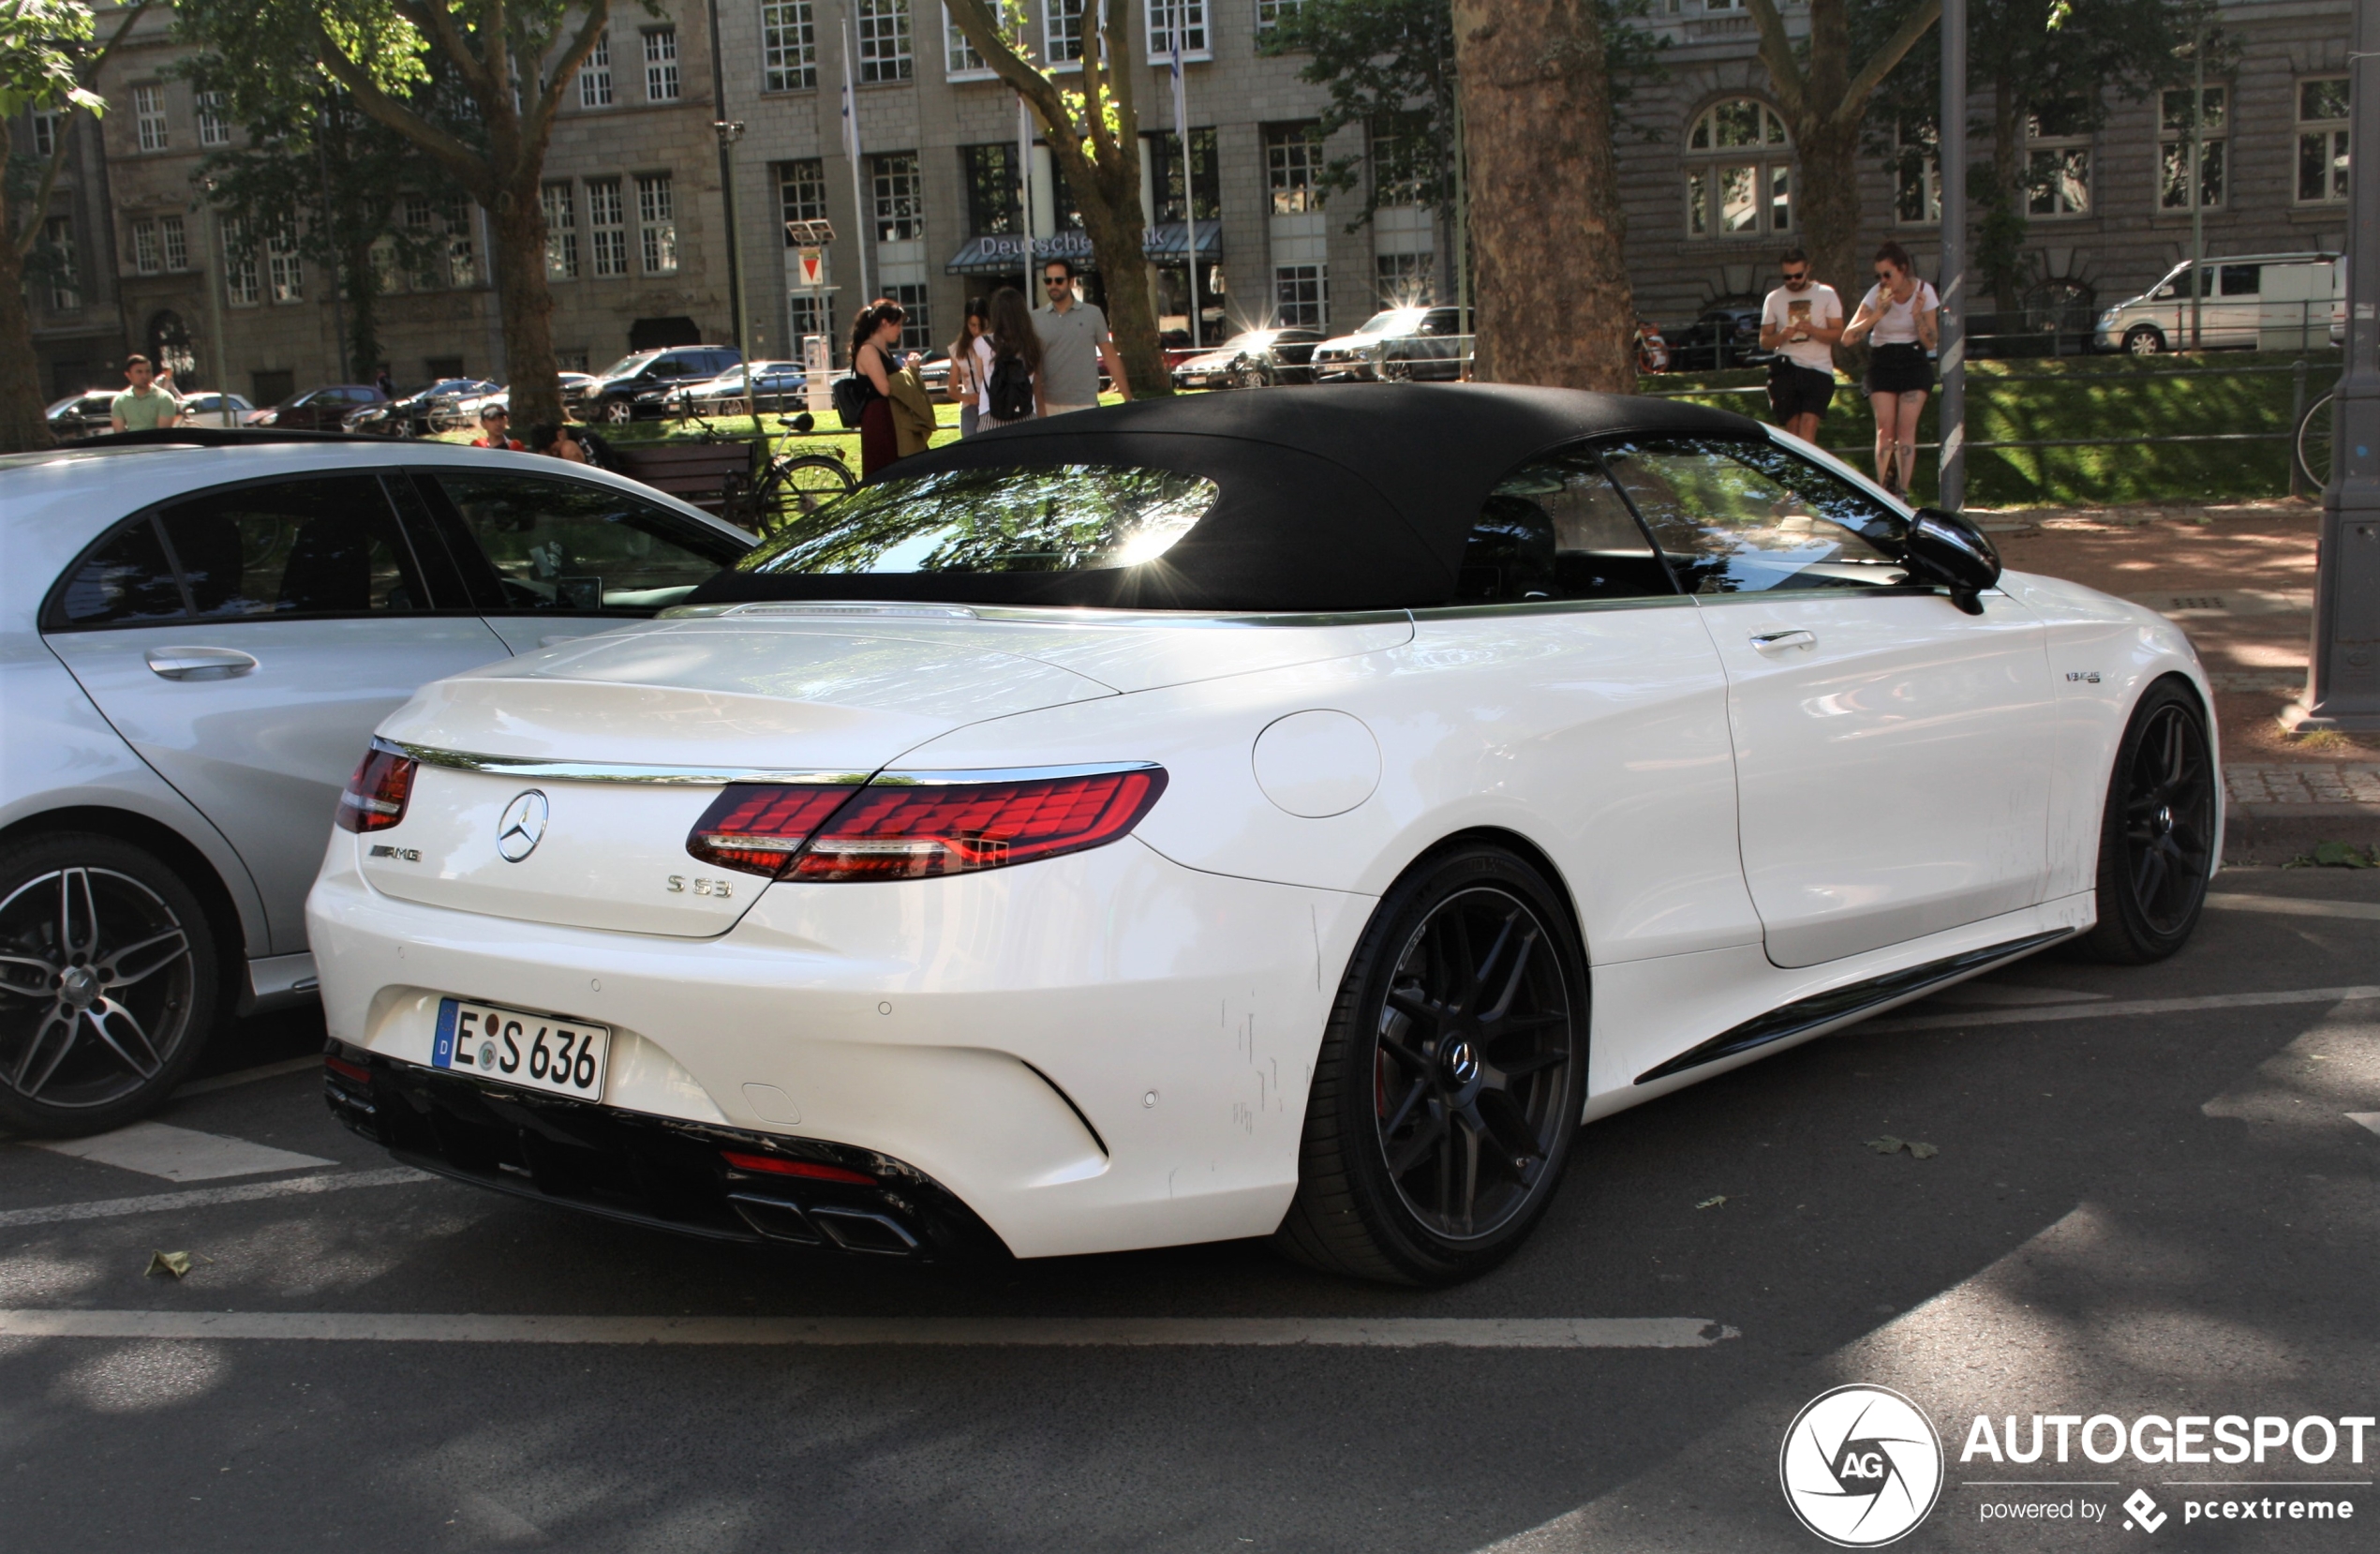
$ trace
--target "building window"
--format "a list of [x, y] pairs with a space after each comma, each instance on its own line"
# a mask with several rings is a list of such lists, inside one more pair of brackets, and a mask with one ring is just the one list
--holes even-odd
[[469, 207], [464, 198], [458, 196], [446, 201], [442, 212], [445, 231], [446, 284], [455, 289], [469, 289], [479, 284], [475, 241]]
[[856, 0], [855, 9], [859, 68], [857, 77], [861, 82], [902, 82], [912, 79], [914, 67], [909, 0]]
[[2209, 209], [2224, 204], [2226, 163], [2227, 89], [2220, 86], [2205, 88], [2198, 128], [2199, 160], [2194, 178], [2191, 171], [2192, 89], [2162, 91], [2159, 209], [2188, 211], [2194, 203]]
[[1688, 135], [1686, 176], [1688, 234], [1692, 237], [1744, 236], [1792, 230], [1791, 142], [1783, 119], [1765, 104], [1747, 97], [1716, 103], [1696, 118]]
[[182, 272], [190, 268], [186, 232], [184, 217], [178, 215], [168, 215], [158, 218], [158, 234], [164, 267], [168, 272]]
[[[826, 189], [822, 159], [808, 158], [776, 164], [781, 203], [781, 219], [785, 222], [826, 220]], [[788, 232], [784, 238], [788, 247], [797, 246]]]
[[1941, 217], [1941, 196], [1936, 131], [1932, 125], [1902, 123], [1896, 127], [1895, 154], [1892, 168], [1895, 180], [1895, 220], [1903, 225], [1938, 225]]
[[2038, 107], [2026, 118], [2028, 213], [2034, 217], [2054, 218], [2089, 216], [2091, 202], [2091, 153], [2087, 115], [2089, 104], [2080, 98]]
[[647, 31], [642, 34], [646, 97], [648, 102], [672, 102], [679, 99], [680, 90], [677, 41], [674, 27]]
[[971, 235], [1012, 234], [1021, 232], [1019, 178], [1017, 170], [1017, 148], [1013, 143], [992, 142], [959, 147], [963, 188], [967, 206], [968, 231]]
[[1269, 32], [1285, 21], [1296, 16], [1302, 9], [1303, 0], [1255, 0], [1255, 28], [1259, 36]]
[[196, 99], [198, 139], [201, 146], [220, 146], [229, 144], [231, 138], [225, 94], [218, 90], [197, 93]]
[[765, 90], [771, 92], [813, 89], [817, 84], [817, 47], [811, 0], [762, 0], [760, 10]]
[[1046, 58], [1052, 67], [1081, 61], [1083, 51], [1085, 0], [1043, 0]]
[[136, 273], [146, 276], [157, 274], [160, 268], [158, 241], [156, 221], [141, 218], [131, 223], [132, 249]]
[[890, 242], [920, 238], [924, 235], [919, 160], [915, 153], [906, 152], [877, 156], [871, 158], [875, 234], [878, 241]]
[[679, 270], [671, 175], [662, 173], [637, 176], [640, 243], [644, 273], [650, 275], [671, 275]]
[[926, 351], [935, 346], [929, 316], [929, 286], [921, 284], [894, 284], [885, 288], [885, 294], [903, 306], [904, 316], [900, 341], [900, 350]]
[[138, 149], [143, 153], [168, 150], [169, 139], [161, 85], [135, 86], [133, 93]]
[[1276, 322], [1283, 326], [1322, 327], [1327, 308], [1327, 290], [1325, 267], [1319, 264], [1279, 266], [1274, 271], [1276, 296]]
[[1370, 168], [1377, 202], [1381, 206], [1418, 206], [1429, 203], [1425, 197], [1430, 177], [1427, 134], [1407, 121], [1381, 120], [1369, 126]]
[[1180, 48], [1183, 57], [1210, 57], [1205, 0], [1146, 0], [1146, 29], [1151, 63], [1160, 63], [1171, 58], [1176, 32], [1180, 33]]
[[[1154, 172], [1153, 190], [1156, 220], [1162, 224], [1185, 221], [1183, 168], [1179, 137], [1169, 130], [1148, 135]], [[1201, 223], [1220, 220], [1219, 173], [1216, 135], [1212, 128], [1191, 130], [1191, 193], [1195, 194], [1195, 206], [1189, 214]]]
[[283, 229], [268, 237], [266, 244], [267, 267], [272, 301], [277, 304], [290, 304], [304, 302], [302, 273], [294, 232]]
[[597, 276], [619, 276], [628, 273], [623, 192], [620, 179], [611, 178], [587, 181], [592, 274]]
[[53, 312], [77, 311], [82, 306], [71, 217], [50, 217], [44, 224], [44, 241], [50, 256], [49, 306]]
[[601, 36], [581, 67], [578, 76], [579, 105], [583, 109], [609, 108], [614, 102], [610, 54], [607, 31]]
[[260, 278], [256, 254], [243, 222], [227, 218], [221, 225], [227, 302], [234, 306], [252, 306], [260, 302]]
[[573, 191], [569, 182], [552, 182], [543, 185], [542, 199], [546, 228], [545, 268], [548, 279], [566, 280], [578, 278], [580, 266]]
[[827, 337], [830, 355], [834, 347], [824, 298], [809, 292], [789, 293], [790, 354], [799, 355], [804, 338], [810, 336], [822, 336]]
[[440, 269], [432, 253], [436, 244], [438, 218], [436, 206], [427, 195], [407, 194], [403, 201], [403, 224], [408, 234], [413, 239], [416, 266], [408, 279], [411, 290], [425, 291], [439, 290], [441, 285]]
[[1266, 126], [1264, 139], [1272, 214], [1279, 215], [1319, 210], [1323, 199], [1319, 181], [1324, 167], [1322, 141], [1316, 124]]
[[2346, 77], [2307, 80], [2298, 82], [2298, 162], [2297, 201], [2302, 203], [2346, 202], [2350, 160], [2349, 90]]
[[1382, 309], [1409, 307], [1427, 305], [1434, 296], [1434, 254], [1421, 253], [1377, 254], [1375, 259], [1376, 306]]
[[54, 111], [38, 111], [31, 115], [32, 142], [32, 154], [37, 158], [46, 160], [55, 155], [57, 143], [59, 117]]
[[945, 78], [951, 80], [986, 79], [994, 75], [988, 64], [952, 20], [945, 4], [942, 11], [945, 47]]

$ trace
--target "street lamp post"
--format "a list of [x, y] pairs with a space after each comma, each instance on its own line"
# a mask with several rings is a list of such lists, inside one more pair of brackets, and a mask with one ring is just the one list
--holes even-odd
[[1963, 510], [1965, 471], [1964, 375], [1966, 350], [1962, 314], [1967, 293], [1966, 259], [1967, 0], [1943, 0], [1941, 20], [1941, 96], [1937, 141], [1937, 162], [1941, 203], [1941, 249], [1938, 347], [1941, 385], [1938, 428], [1940, 444], [1937, 505], [1950, 513]]
[[2380, 731], [2380, 0], [2357, 0], [2350, 66], [2351, 107], [2346, 362], [2334, 404], [2332, 467], [2324, 493], [2308, 681], [2301, 698], [2282, 715], [2284, 726], [2299, 731]]

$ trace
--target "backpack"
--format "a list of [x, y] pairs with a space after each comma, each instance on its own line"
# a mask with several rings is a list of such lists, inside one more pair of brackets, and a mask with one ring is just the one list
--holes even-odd
[[989, 381], [989, 414], [1004, 422], [1024, 419], [1034, 414], [1035, 403], [1033, 378], [1020, 356], [1010, 356], [997, 360]]
[[842, 426], [848, 430], [860, 427], [866, 407], [876, 393], [872, 382], [855, 371], [836, 380], [831, 386], [832, 400]]

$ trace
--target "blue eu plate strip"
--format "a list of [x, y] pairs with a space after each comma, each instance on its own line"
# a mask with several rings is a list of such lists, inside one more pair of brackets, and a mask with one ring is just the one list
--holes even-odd
[[432, 1066], [442, 1068], [451, 1068], [454, 1052], [458, 1000], [445, 997], [440, 1003], [433, 1048]]

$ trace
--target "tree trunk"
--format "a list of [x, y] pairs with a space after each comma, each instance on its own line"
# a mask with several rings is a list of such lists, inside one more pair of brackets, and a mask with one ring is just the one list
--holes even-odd
[[1146, 271], [1142, 234], [1142, 218], [1136, 164], [1131, 187], [1121, 202], [1108, 197], [1104, 179], [1081, 203], [1082, 217], [1101, 275], [1106, 278], [1106, 316], [1134, 398], [1170, 395], [1170, 376], [1166, 370]]
[[1795, 138], [1800, 185], [1794, 191], [1800, 245], [1809, 254], [1814, 278], [1837, 289], [1849, 314], [1867, 289], [1870, 262], [1861, 237], [1859, 126], [1827, 123]]
[[1632, 393], [1635, 309], [1622, 254], [1624, 218], [1618, 197], [1604, 42], [1591, 0], [1454, 0], [1453, 17], [1467, 157], [1477, 338], [1474, 375], [1480, 381]]
[[[1993, 200], [1985, 217], [1985, 239], [1978, 256], [1993, 288], [1996, 308], [2003, 315], [2015, 312], [2021, 304], [2017, 294], [2021, 275], [2018, 260], [2027, 226], [2026, 175], [2019, 141], [2023, 119], [2015, 80], [2004, 76], [1994, 82], [1992, 175]], [[2004, 332], [2009, 325], [2003, 321], [1999, 326]]]
[[350, 308], [350, 336], [345, 347], [353, 374], [345, 381], [362, 383], [374, 381], [380, 357], [377, 327], [379, 277], [371, 263], [371, 247], [367, 244], [350, 244], [343, 254], [342, 264], [347, 273], [348, 296]]
[[[25, 294], [23, 262], [4, 193], [0, 195], [0, 453], [26, 452], [50, 447], [54, 443], [47, 424], [32, 336], [32, 322]], [[0, 123], [0, 165], [4, 165], [8, 152], [6, 123]], [[26, 220], [38, 222], [38, 211], [27, 216]]]
[[525, 188], [500, 191], [489, 215], [496, 238], [494, 278], [498, 299], [508, 370], [511, 419], [515, 427], [565, 421], [550, 325], [552, 301], [544, 269], [546, 226], [533, 170]]

